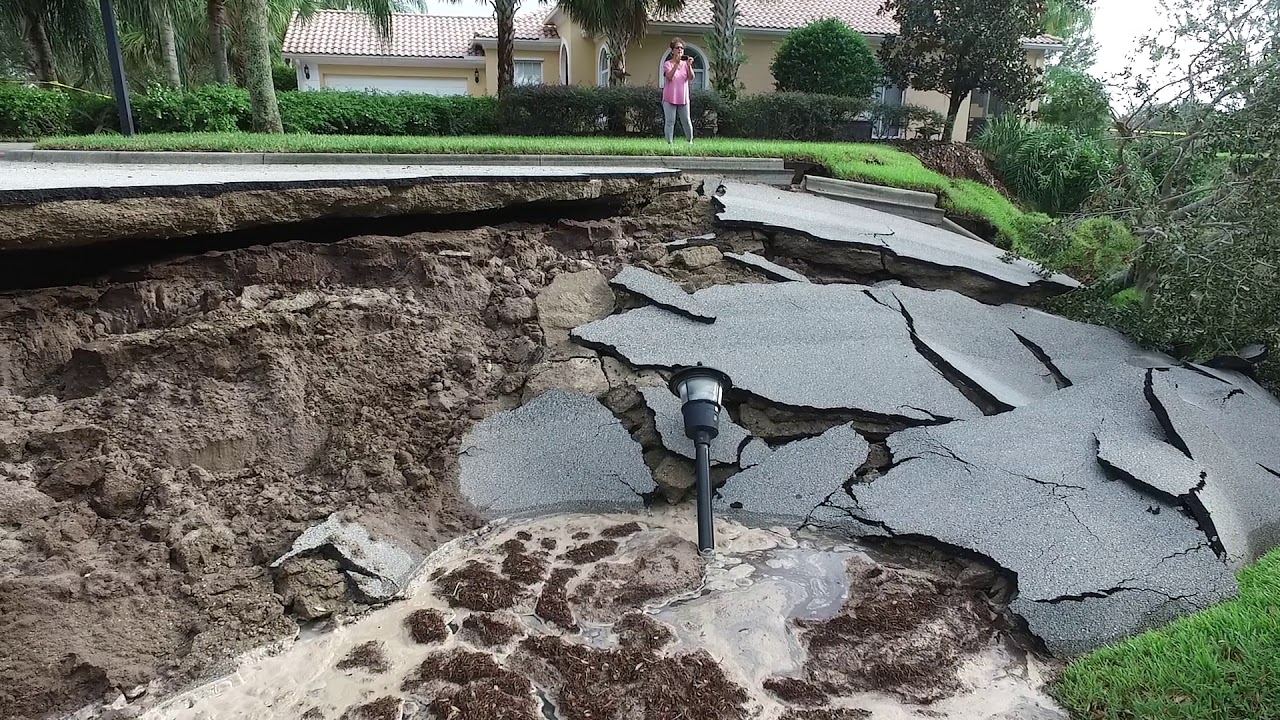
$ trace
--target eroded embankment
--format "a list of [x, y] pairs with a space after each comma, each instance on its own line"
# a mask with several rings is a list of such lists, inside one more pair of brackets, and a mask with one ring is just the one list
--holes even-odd
[[6, 717], [31, 718], [133, 690], [160, 676], [180, 681], [206, 676], [238, 652], [295, 632], [298, 620], [358, 609], [360, 602], [335, 558], [314, 554], [268, 569], [303, 529], [339, 510], [421, 557], [439, 541], [477, 525], [478, 517], [457, 496], [456, 443], [474, 419], [516, 404], [546, 349], [534, 297], [557, 275], [590, 269], [608, 270], [632, 258], [666, 256], [659, 241], [704, 231], [712, 218], [709, 202], [690, 186], [664, 194], [650, 185], [617, 199], [632, 213], [603, 220], [525, 223], [390, 236], [360, 236], [325, 244], [290, 241], [116, 269], [94, 282], [0, 295], [0, 561], [0, 704]]

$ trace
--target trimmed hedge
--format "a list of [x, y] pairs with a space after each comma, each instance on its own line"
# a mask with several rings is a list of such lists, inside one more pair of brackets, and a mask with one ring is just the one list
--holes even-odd
[[68, 124], [70, 109], [66, 94], [59, 91], [31, 88], [16, 85], [0, 84], [0, 137], [17, 138], [33, 138], [60, 133]]
[[[648, 87], [590, 87], [542, 86], [513, 88], [499, 100], [491, 97], [440, 97], [427, 95], [323, 91], [284, 91], [277, 93], [284, 130], [290, 133], [399, 136], [480, 135], [650, 137], [661, 137], [663, 120], [660, 89]], [[807, 141], [858, 141], [858, 130], [866, 131], [867, 118], [919, 126], [931, 124], [927, 111], [909, 107], [887, 109], [855, 98], [799, 93], [773, 93], [744, 97], [728, 104], [711, 91], [692, 92], [694, 126], [698, 136]], [[251, 112], [247, 90], [233, 86], [207, 85], [189, 89], [153, 87], [131, 96], [136, 128], [145, 133], [224, 132], [251, 130]], [[120, 130], [113, 100], [93, 94], [5, 86], [0, 89], [0, 137], [33, 137], [75, 134], [82, 135]]]
[[[661, 136], [664, 124], [661, 89], [651, 87], [605, 87], [535, 86], [514, 88], [506, 92], [498, 102], [498, 126], [505, 134], [537, 136]], [[709, 136], [719, 134], [719, 121], [726, 109], [725, 103], [714, 92], [694, 90], [691, 94], [693, 124], [698, 135]]]

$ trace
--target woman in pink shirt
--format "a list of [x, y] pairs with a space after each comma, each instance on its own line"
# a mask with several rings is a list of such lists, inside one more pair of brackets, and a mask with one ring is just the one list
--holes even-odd
[[670, 43], [671, 59], [664, 63], [663, 69], [665, 80], [663, 91], [663, 105], [665, 120], [665, 136], [669, 145], [673, 143], [676, 116], [678, 111], [683, 124], [689, 144], [693, 144], [693, 130], [691, 120], [689, 100], [690, 88], [694, 75], [693, 58], [684, 54], [684, 43], [680, 38], [676, 38]]

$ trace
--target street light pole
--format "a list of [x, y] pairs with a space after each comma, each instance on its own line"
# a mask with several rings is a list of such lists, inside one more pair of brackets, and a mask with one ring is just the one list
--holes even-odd
[[124, 136], [133, 136], [135, 132], [130, 106], [116, 19], [112, 0], [99, 0], [104, 27], [108, 58], [112, 74], [114, 91], [121, 132]]
[[685, 368], [672, 375], [669, 386], [673, 393], [680, 397], [686, 436], [694, 441], [695, 447], [698, 530], [699, 551], [707, 556], [714, 551], [713, 489], [710, 470], [710, 444], [718, 435], [723, 393], [732, 384], [728, 374], [699, 364], [695, 367]]

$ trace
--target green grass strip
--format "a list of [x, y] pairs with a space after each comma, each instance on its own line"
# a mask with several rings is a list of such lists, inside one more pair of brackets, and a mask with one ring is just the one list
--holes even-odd
[[1162, 629], [1143, 634], [1081, 658], [1067, 668], [1056, 693], [1065, 708], [1079, 720], [1275, 720], [1280, 717], [1280, 548], [1240, 572], [1241, 595], [1236, 599], [1179, 620]]
[[104, 135], [49, 138], [37, 143], [37, 149], [89, 150], [428, 154], [668, 156], [673, 155], [754, 158], [777, 158], [814, 162], [828, 167], [838, 178], [937, 193], [942, 207], [956, 214], [986, 220], [1010, 237], [1014, 237], [1013, 221], [1023, 212], [992, 188], [969, 180], [954, 180], [923, 166], [915, 156], [882, 144], [818, 143], [711, 138], [693, 144], [669, 146], [660, 139], [486, 136], [351, 136], [296, 134], [280, 135], [243, 133], [192, 133], [188, 134], [148, 134], [131, 137]]

